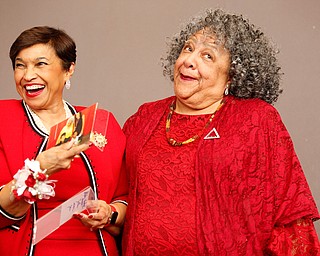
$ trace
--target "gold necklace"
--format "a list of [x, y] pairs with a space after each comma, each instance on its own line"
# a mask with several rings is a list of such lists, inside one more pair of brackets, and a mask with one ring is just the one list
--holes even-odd
[[170, 105], [170, 111], [166, 119], [166, 137], [169, 144], [173, 146], [180, 146], [191, 143], [201, 137], [204, 132], [209, 126], [218, 110], [221, 108], [225, 101], [226, 100], [222, 99], [219, 105], [212, 115], [210, 116], [203, 129], [199, 133], [184, 141], [180, 142], [176, 141], [175, 139], [171, 138], [169, 134], [170, 130], [171, 120], [173, 113], [175, 109], [175, 101], [173, 101]]

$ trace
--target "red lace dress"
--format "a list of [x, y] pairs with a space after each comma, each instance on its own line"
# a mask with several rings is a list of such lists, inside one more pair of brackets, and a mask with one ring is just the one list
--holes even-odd
[[[137, 173], [138, 179], [137, 195], [134, 233], [133, 237], [135, 246], [134, 251], [136, 255], [198, 255], [197, 251], [195, 219], [195, 205], [196, 201], [195, 188], [195, 178], [194, 161], [198, 140], [192, 143], [179, 147], [174, 147], [168, 144], [165, 134], [165, 119], [162, 119], [157, 128], [146, 144], [140, 156]], [[210, 115], [192, 116], [173, 114], [171, 124], [170, 135], [178, 141], [183, 141], [193, 136], [203, 128]]]

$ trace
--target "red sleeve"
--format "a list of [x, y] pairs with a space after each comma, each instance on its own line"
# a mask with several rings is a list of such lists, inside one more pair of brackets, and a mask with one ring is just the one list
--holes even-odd
[[126, 170], [123, 164], [120, 171], [120, 173], [118, 183], [116, 189], [116, 190], [112, 199], [113, 202], [118, 200], [122, 201], [127, 202], [128, 198], [128, 181], [126, 173]]
[[279, 255], [283, 256], [290, 255], [300, 256], [304, 255], [309, 255], [320, 256], [320, 249], [319, 242], [312, 220], [308, 219], [299, 219], [299, 220], [292, 222], [289, 224], [279, 227], [277, 227], [273, 230], [270, 242], [267, 249], [267, 253], [271, 255]]
[[[9, 170], [3, 148], [1, 138], [0, 140], [0, 165], [1, 169], [0, 182], [0, 190], [10, 181], [13, 179]], [[0, 203], [0, 229], [6, 227], [10, 226], [14, 224], [18, 224], [24, 217], [25, 216], [20, 217], [16, 217], [8, 213], [2, 208]]]
[[294, 149], [294, 145], [290, 136], [277, 111], [272, 107], [268, 107], [266, 114], [268, 125], [268, 134], [270, 146], [269, 149], [270, 165], [274, 187], [276, 189], [275, 193], [275, 226], [281, 226], [302, 218], [317, 219], [320, 217], [314, 200], [303, 171], [302, 167]]
[[[112, 201], [122, 201], [125, 203], [127, 202], [128, 190], [128, 182], [126, 172], [122, 165], [123, 161], [123, 155], [125, 148], [126, 139], [117, 121], [113, 115], [114, 114], [110, 113], [110, 118], [109, 122], [110, 128], [113, 132], [113, 136], [116, 141], [112, 144], [113, 146], [113, 150], [116, 152], [121, 152], [117, 154], [117, 163], [119, 162], [119, 164], [117, 164], [117, 171], [119, 172], [116, 188], [112, 198]], [[116, 157], [114, 154], [113, 158], [115, 159]]]

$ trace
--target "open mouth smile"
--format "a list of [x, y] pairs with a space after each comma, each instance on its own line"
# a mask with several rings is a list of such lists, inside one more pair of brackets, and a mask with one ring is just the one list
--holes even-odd
[[38, 96], [42, 92], [45, 87], [46, 86], [38, 84], [34, 84], [32, 85], [25, 85], [24, 87], [26, 91], [27, 96], [32, 97]]

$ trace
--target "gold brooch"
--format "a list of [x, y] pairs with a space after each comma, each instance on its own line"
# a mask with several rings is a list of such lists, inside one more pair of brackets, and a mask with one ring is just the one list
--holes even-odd
[[101, 150], [103, 150], [103, 149], [107, 143], [107, 139], [106, 138], [103, 134], [95, 132], [94, 131], [93, 136], [92, 143]]

